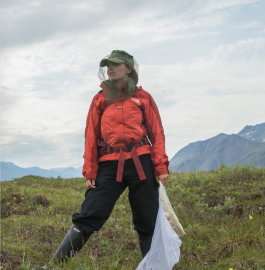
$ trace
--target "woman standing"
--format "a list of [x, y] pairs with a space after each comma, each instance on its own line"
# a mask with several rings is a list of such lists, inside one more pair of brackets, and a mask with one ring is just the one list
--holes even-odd
[[[87, 119], [85, 133], [85, 147], [83, 173], [88, 190], [85, 195], [85, 199], [82, 204], [80, 213], [74, 213], [72, 217], [73, 224], [59, 247], [50, 263], [56, 264], [62, 261], [72, 253], [80, 250], [94, 231], [99, 231], [109, 217], [116, 202], [125, 189], [129, 187], [129, 199], [133, 216], [134, 229], [138, 232], [140, 248], [143, 258], [150, 248], [159, 205], [158, 184], [160, 180], [164, 186], [167, 182], [168, 172], [168, 158], [165, 152], [165, 137], [158, 109], [151, 95], [142, 88], [137, 86], [138, 80], [138, 65], [133, 56], [124, 51], [115, 50], [110, 54], [101, 60], [99, 74], [102, 90], [98, 92], [92, 100]], [[42, 269], [49, 269], [48, 266], [32, 268], [33, 270]]]

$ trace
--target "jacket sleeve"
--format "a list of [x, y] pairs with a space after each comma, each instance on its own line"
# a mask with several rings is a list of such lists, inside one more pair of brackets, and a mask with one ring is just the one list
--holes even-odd
[[93, 99], [91, 103], [87, 118], [85, 132], [85, 145], [84, 162], [83, 169], [82, 173], [86, 180], [87, 179], [96, 179], [97, 175], [98, 163], [98, 151], [97, 147], [98, 141], [101, 135], [100, 130], [100, 121], [101, 117], [97, 109], [96, 104], [97, 100], [99, 99], [99, 95], [97, 94]]
[[165, 138], [164, 131], [161, 120], [159, 112], [156, 104], [151, 95], [146, 92], [148, 94], [147, 101], [144, 111], [145, 125], [149, 139], [152, 145], [151, 150], [151, 157], [154, 167], [155, 172], [155, 176], [159, 176], [163, 174], [169, 174], [168, 166], [169, 166], [168, 158], [165, 152]]

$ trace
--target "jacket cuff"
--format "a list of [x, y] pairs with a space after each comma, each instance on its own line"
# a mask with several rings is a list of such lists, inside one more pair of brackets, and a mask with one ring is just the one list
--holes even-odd
[[85, 176], [85, 179], [91, 179], [95, 180], [97, 176], [97, 173], [92, 173], [86, 172], [84, 176]]
[[159, 176], [165, 174], [169, 174], [169, 170], [166, 168], [159, 168], [155, 169], [155, 176]]

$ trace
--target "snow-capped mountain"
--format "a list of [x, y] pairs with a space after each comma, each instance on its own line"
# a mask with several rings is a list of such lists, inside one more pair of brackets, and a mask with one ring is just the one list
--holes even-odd
[[242, 165], [246, 164], [250, 165], [254, 165], [258, 167], [265, 167], [265, 123], [253, 126], [247, 126], [237, 134], [230, 135], [221, 133], [214, 137], [203, 141], [199, 141], [190, 144], [178, 151], [170, 161], [169, 169], [174, 172], [184, 172], [200, 170], [208, 170], [217, 169], [221, 163], [227, 164], [229, 166], [233, 166], [237, 164]]
[[248, 125], [243, 128], [237, 135], [238, 135], [247, 139], [263, 143], [265, 143], [265, 123], [261, 123], [263, 124], [259, 124], [252, 126]]

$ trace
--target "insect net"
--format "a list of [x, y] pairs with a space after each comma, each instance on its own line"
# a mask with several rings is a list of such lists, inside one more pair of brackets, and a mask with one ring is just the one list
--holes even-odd
[[168, 200], [165, 190], [164, 195], [163, 201], [159, 197], [159, 208], [157, 216], [155, 228], [152, 240], [151, 247], [149, 251], [143, 259], [138, 266], [136, 270], [171, 270], [175, 264], [179, 262], [181, 241], [178, 235], [171, 225], [166, 216], [163, 205], [164, 198]]
[[[101, 60], [98, 75], [104, 94], [106, 99], [109, 104], [115, 103], [130, 98], [134, 94], [138, 80], [139, 69], [139, 65], [135, 59], [129, 54], [124, 51], [117, 50], [106, 56]], [[116, 63], [122, 63], [133, 70], [129, 74], [127, 79], [119, 90], [109, 79], [107, 72], [107, 67], [108, 61]]]

